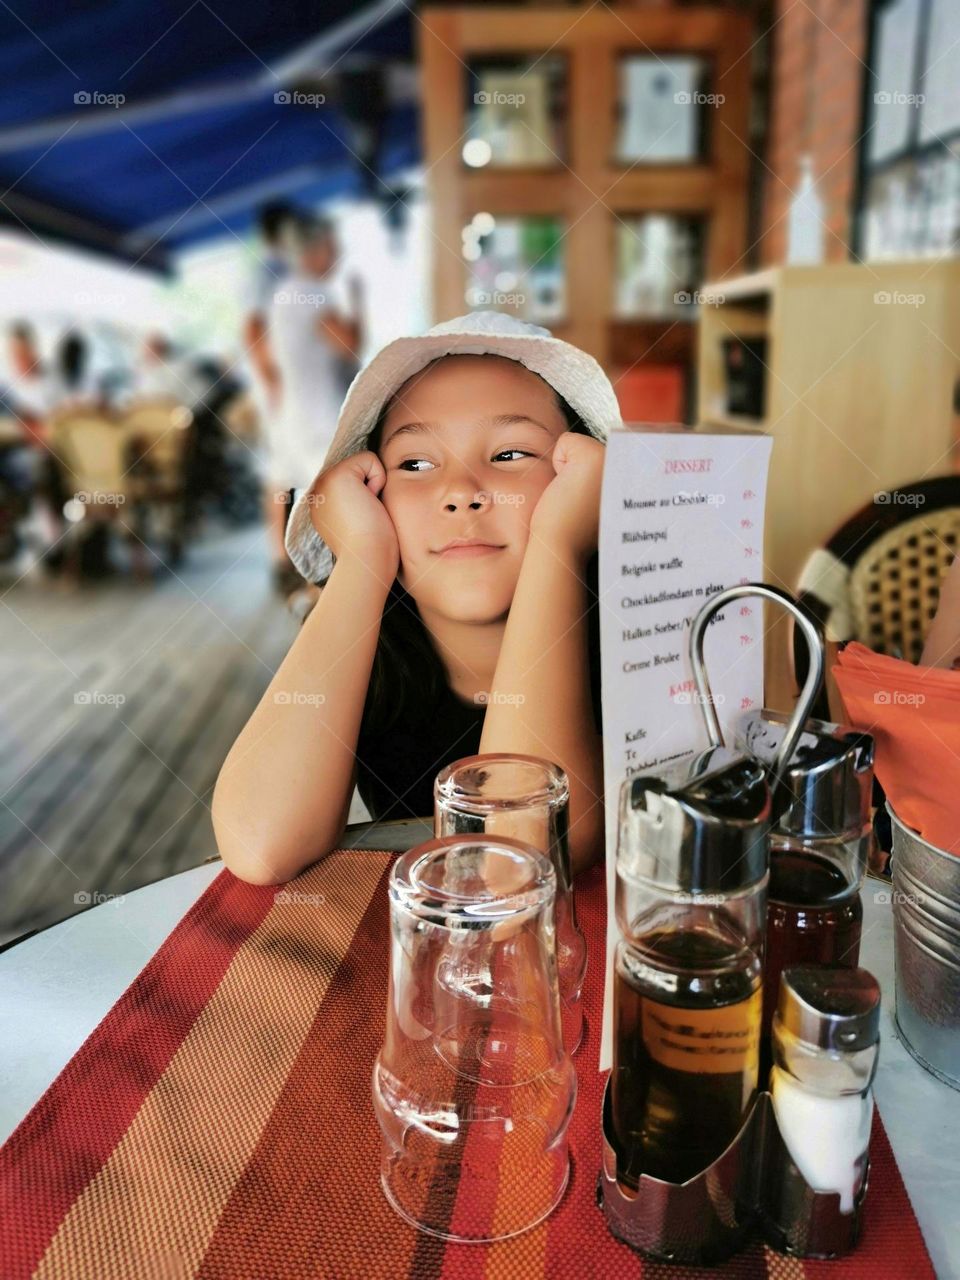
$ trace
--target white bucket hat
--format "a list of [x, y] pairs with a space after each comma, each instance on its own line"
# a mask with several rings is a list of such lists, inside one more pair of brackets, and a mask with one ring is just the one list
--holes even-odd
[[[405, 381], [439, 357], [450, 354], [493, 354], [515, 360], [542, 377], [573, 409], [593, 436], [605, 442], [610, 431], [621, 424], [621, 414], [611, 381], [594, 358], [576, 346], [553, 337], [548, 329], [495, 311], [478, 311], [438, 324], [422, 336], [398, 338], [383, 347], [353, 379], [340, 410], [336, 431], [319, 476], [346, 458], [366, 449], [368, 440], [384, 406]], [[296, 501], [287, 527], [286, 546], [294, 565], [307, 580], [323, 583], [333, 570], [334, 556], [313, 527], [305, 490]]]

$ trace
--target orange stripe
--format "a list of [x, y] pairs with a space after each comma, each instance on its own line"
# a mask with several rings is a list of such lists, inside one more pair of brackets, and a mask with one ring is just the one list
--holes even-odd
[[[543, 1223], [522, 1235], [492, 1244], [489, 1248], [484, 1276], [486, 1280], [516, 1280], [519, 1276], [526, 1280], [536, 1280], [545, 1275], [547, 1240], [550, 1218]], [[584, 1261], [584, 1274], [587, 1274], [586, 1258]]]
[[328, 988], [391, 856], [382, 853], [336, 852], [281, 889], [264, 922], [239, 949], [218, 988], [106, 1163], [70, 1208], [34, 1274], [37, 1280], [127, 1280], [131, 1277], [188, 1277], [195, 1273], [230, 1194], [251, 1155]]
[[763, 1249], [763, 1256], [766, 1266], [769, 1280], [803, 1280], [808, 1273], [802, 1259], [781, 1254], [764, 1244]]

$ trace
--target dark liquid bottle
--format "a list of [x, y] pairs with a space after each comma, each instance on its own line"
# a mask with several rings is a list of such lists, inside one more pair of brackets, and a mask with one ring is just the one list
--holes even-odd
[[814, 850], [785, 844], [779, 847], [775, 837], [772, 842], [768, 893], [763, 1012], [763, 1040], [761, 1060], [761, 1073], [769, 1069], [771, 1062], [770, 1034], [778, 997], [781, 973], [786, 968], [799, 965], [835, 965], [851, 968], [858, 967], [862, 921], [862, 903], [860, 899], [858, 869], [852, 857], [848, 868]]
[[658, 931], [638, 936], [618, 949], [614, 983], [615, 1066], [611, 1078], [611, 1114], [619, 1180], [636, 1190], [641, 1174], [680, 1184], [702, 1172], [724, 1152], [740, 1130], [757, 1088], [761, 989], [760, 963], [756, 953], [735, 936], [700, 928]]

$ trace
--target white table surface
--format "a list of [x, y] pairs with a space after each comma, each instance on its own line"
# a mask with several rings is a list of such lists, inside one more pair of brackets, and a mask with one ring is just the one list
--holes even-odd
[[[122, 901], [94, 907], [21, 943], [0, 954], [0, 1143], [6, 1139], [145, 965], [186, 912], [220, 872], [222, 864], [216, 861], [130, 893]], [[894, 1027], [894, 959], [893, 926], [889, 885], [869, 879], [863, 889], [864, 912], [861, 964], [873, 972], [880, 983], [884, 1002], [881, 1053], [875, 1088], [876, 1101], [939, 1279], [960, 1280], [960, 1094], [922, 1069], [901, 1044]]]

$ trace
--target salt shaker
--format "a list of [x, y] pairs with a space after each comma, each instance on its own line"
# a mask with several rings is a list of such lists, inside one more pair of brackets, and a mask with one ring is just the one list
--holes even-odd
[[829, 1258], [848, 1252], [856, 1243], [867, 1184], [869, 1143], [873, 1111], [872, 1085], [878, 1058], [880, 999], [878, 982], [867, 970], [831, 966], [799, 966], [783, 970], [773, 1032], [774, 1063], [769, 1080], [771, 1130], [766, 1134], [762, 1213], [764, 1236], [775, 1249], [798, 1256]]

